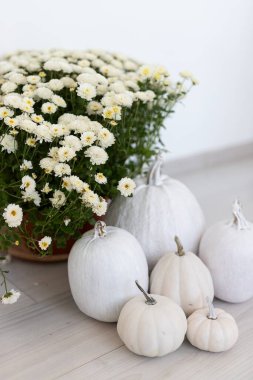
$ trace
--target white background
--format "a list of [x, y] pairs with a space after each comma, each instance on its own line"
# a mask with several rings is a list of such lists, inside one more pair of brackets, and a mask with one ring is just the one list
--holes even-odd
[[184, 156], [246, 142], [253, 140], [253, 1], [247, 0], [97, 0], [82, 1], [78, 0], [45, 0], [41, 1], [31, 0], [1, 1], [1, 13], [0, 34], [1, 38], [0, 53], [23, 48], [44, 48], [53, 47], [86, 49], [91, 47], [119, 51], [147, 63], [164, 64], [175, 77], [179, 70], [187, 69], [193, 72], [200, 81], [200, 86], [194, 88], [182, 105], [177, 106], [176, 113], [167, 122], [167, 129], [164, 135], [164, 140], [173, 158]]

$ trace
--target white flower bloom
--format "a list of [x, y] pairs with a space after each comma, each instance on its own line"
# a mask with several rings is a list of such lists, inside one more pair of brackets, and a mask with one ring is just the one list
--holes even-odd
[[4, 120], [5, 124], [10, 127], [15, 128], [17, 126], [18, 122], [16, 118], [14, 118], [6, 117]]
[[53, 207], [59, 209], [57, 208], [61, 208], [64, 205], [66, 201], [66, 197], [64, 193], [62, 191], [58, 190], [55, 190], [53, 194], [53, 198], [50, 198], [50, 200], [52, 204]]
[[92, 101], [88, 103], [87, 107], [87, 111], [88, 115], [92, 115], [96, 114], [98, 115], [102, 113], [103, 109], [102, 105], [101, 104], [101, 103], [94, 101]]
[[20, 165], [20, 170], [23, 171], [29, 170], [33, 168], [32, 162], [24, 159], [22, 165]]
[[69, 178], [71, 185], [71, 187], [79, 193], [83, 192], [87, 190], [88, 190], [89, 186], [88, 184], [84, 182], [77, 176], [70, 176]]
[[105, 119], [121, 120], [121, 107], [119, 106], [112, 106], [110, 107], [105, 107], [102, 114]]
[[43, 238], [39, 241], [38, 240], [38, 244], [41, 250], [45, 250], [44, 251], [48, 249], [48, 248], [52, 242], [52, 238], [48, 236], [46, 236]]
[[187, 79], [191, 80], [193, 85], [195, 85], [199, 84], [199, 83], [198, 79], [194, 77], [194, 75], [190, 72], [186, 70], [182, 71], [179, 73], [180, 75], [183, 79]]
[[40, 115], [35, 114], [31, 115], [32, 122], [33, 121], [36, 123], [42, 123], [44, 120], [43, 116], [41, 115]]
[[104, 175], [103, 173], [97, 173], [95, 176], [95, 181], [100, 184], [105, 184], [107, 183], [107, 179]]
[[121, 106], [130, 108], [132, 105], [134, 97], [133, 98], [133, 93], [132, 93], [128, 91], [124, 93], [115, 94], [115, 102], [119, 105]]
[[97, 146], [92, 146], [88, 148], [85, 153], [85, 156], [90, 158], [91, 163], [94, 165], [98, 165], [105, 164], [105, 163], [108, 159], [108, 155], [106, 151], [104, 149]]
[[63, 89], [64, 87], [64, 85], [61, 80], [57, 79], [52, 79], [48, 82], [47, 86], [53, 91], [59, 91]]
[[3, 217], [5, 220], [9, 227], [14, 228], [12, 227], [17, 227], [21, 224], [23, 217], [23, 213], [22, 209], [19, 205], [13, 204], [9, 204], [4, 210]]
[[10, 106], [14, 108], [20, 108], [22, 104], [22, 96], [21, 98], [20, 94], [14, 93], [9, 93], [3, 97], [3, 101], [5, 106]]
[[75, 152], [72, 148], [65, 146], [64, 146], [58, 149], [58, 157], [60, 162], [67, 162], [69, 161], [76, 156]]
[[10, 135], [6, 134], [4, 134], [3, 137], [1, 137], [0, 143], [2, 147], [2, 151], [8, 151], [6, 152], [11, 153], [15, 152], [18, 148], [18, 144], [14, 137]]
[[94, 132], [90, 131], [86, 132], [85, 132], [81, 134], [80, 140], [82, 144], [84, 147], [89, 146], [90, 146], [96, 141], [96, 137]]
[[21, 178], [23, 179], [21, 180], [22, 184], [21, 184], [20, 188], [26, 191], [27, 194], [34, 192], [36, 185], [36, 184], [33, 178], [27, 175]]
[[153, 70], [152, 70], [150, 66], [146, 65], [144, 65], [140, 67], [138, 71], [139, 74], [141, 79], [145, 79], [143, 80], [150, 78], [152, 75]]
[[94, 206], [93, 204], [92, 210], [97, 216], [101, 216], [105, 214], [107, 210], [107, 202], [103, 199], [101, 200], [97, 203]]
[[57, 111], [57, 107], [54, 103], [48, 102], [47, 102], [43, 104], [41, 108], [42, 112], [46, 114], [52, 114], [56, 112]]
[[64, 137], [64, 140], [60, 141], [60, 145], [62, 145], [71, 148], [76, 152], [81, 150], [82, 148], [82, 144], [79, 138], [75, 136], [71, 135]]
[[98, 136], [99, 142], [101, 146], [101, 147], [106, 148], [114, 144], [115, 142], [115, 138], [113, 134], [107, 128], [103, 128], [99, 131]]
[[50, 100], [53, 94], [53, 93], [49, 88], [45, 87], [41, 87], [36, 90], [35, 91], [35, 95], [36, 95], [40, 98], [44, 100]]
[[58, 177], [62, 177], [64, 175], [70, 175], [71, 173], [71, 169], [69, 165], [64, 163], [60, 163], [56, 164], [54, 168], [55, 176]]
[[5, 92], [5, 94], [10, 93], [16, 90], [17, 87], [16, 83], [10, 82], [12, 81], [9, 81], [5, 82], [3, 85], [2, 83], [1, 90], [4, 94]]
[[56, 137], [60, 137], [64, 135], [64, 133], [63, 126], [60, 124], [54, 124], [50, 126], [50, 132], [51, 136]]
[[71, 219], [67, 218], [65, 218], [64, 221], [65, 226], [68, 226], [71, 221]]
[[68, 77], [64, 77], [60, 79], [64, 86], [64, 87], [69, 88], [76, 88], [77, 84], [72, 78]]
[[7, 117], [12, 117], [14, 114], [14, 112], [8, 108], [6, 107], [0, 107], [0, 120], [1, 120]]
[[130, 178], [126, 177], [124, 178], [122, 178], [119, 182], [117, 188], [123, 196], [127, 197], [132, 195], [136, 186], [135, 182]]
[[73, 189], [72, 184], [70, 178], [71, 177], [66, 176], [62, 178], [62, 188], [64, 188], [68, 191], [71, 191]]
[[51, 129], [45, 122], [44, 124], [40, 124], [36, 126], [36, 130], [35, 128], [33, 132], [37, 137], [37, 138], [41, 143], [42, 141], [51, 142], [52, 140], [52, 136]]
[[64, 99], [60, 96], [56, 95], [52, 95], [51, 99], [53, 103], [59, 107], [61, 107], [65, 108], [67, 105]]
[[96, 193], [89, 189], [83, 193], [83, 194], [81, 198], [83, 202], [84, 203], [89, 206], [94, 206], [98, 204], [99, 202], [99, 197]]
[[50, 148], [50, 149], [48, 153], [48, 156], [52, 158], [56, 161], [60, 160], [59, 159], [59, 155], [58, 154], [59, 148], [57, 147], [54, 147]]
[[48, 181], [41, 190], [41, 192], [45, 193], [46, 194], [47, 194], [52, 191], [52, 188], [50, 188]]
[[69, 124], [71, 122], [76, 120], [76, 115], [68, 113], [66, 113], [62, 115], [58, 118], [58, 123], [61, 124]]
[[96, 96], [96, 90], [94, 86], [88, 83], [83, 83], [78, 87], [77, 92], [78, 96], [86, 100], [90, 100]]
[[72, 72], [72, 68], [71, 66], [66, 59], [55, 57], [53, 57], [46, 62], [45, 61], [44, 68], [45, 70], [54, 71], [58, 71], [56, 72], [62, 71], [66, 73], [70, 73]]
[[24, 201], [25, 202], [35, 202], [33, 203], [37, 206], [40, 206], [41, 202], [41, 198], [39, 194], [36, 190], [35, 190], [31, 192], [27, 192], [25, 191], [21, 192], [22, 196], [22, 198]]
[[23, 121], [21, 118], [19, 125], [20, 123], [20, 128], [25, 131], [29, 133], [33, 133], [37, 127], [37, 124], [28, 118], [24, 118]]
[[28, 83], [35, 84], [39, 83], [41, 81], [41, 77], [38, 75], [30, 75], [26, 77]]
[[27, 138], [25, 144], [31, 147], [35, 147], [36, 145], [36, 139], [34, 138]]
[[53, 159], [48, 157], [41, 159], [39, 164], [41, 168], [45, 170], [46, 173], [51, 173], [54, 169], [57, 163], [58, 162]]
[[16, 72], [12, 72], [8, 74], [8, 79], [12, 82], [18, 84], [16, 85], [21, 85], [26, 83], [27, 79], [23, 74]]
[[20, 292], [13, 289], [11, 289], [11, 290], [4, 294], [1, 298], [1, 302], [4, 304], [12, 304], [16, 302], [19, 298], [21, 294]]

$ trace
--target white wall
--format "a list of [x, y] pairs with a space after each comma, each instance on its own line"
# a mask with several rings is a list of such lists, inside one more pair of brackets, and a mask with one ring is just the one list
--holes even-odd
[[0, 53], [23, 48], [46, 48], [51, 47], [84, 48], [95, 47], [119, 51], [149, 63], [165, 64], [173, 75], [183, 69], [190, 69], [200, 80], [200, 86], [192, 90], [183, 106], [179, 105], [173, 118], [167, 121], [168, 128], [164, 134], [164, 140], [173, 158], [253, 140], [253, 25], [252, 21], [253, 7], [253, 0], [111, 0], [45, 0], [41, 1], [31, 0], [14, 0], [1, 3], [1, 15], [0, 32], [1, 40]]

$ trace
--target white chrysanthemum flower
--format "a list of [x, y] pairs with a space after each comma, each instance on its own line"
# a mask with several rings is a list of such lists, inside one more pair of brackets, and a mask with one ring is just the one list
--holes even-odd
[[66, 198], [65, 194], [61, 191], [60, 190], [56, 190], [55, 192], [54, 190], [53, 196], [50, 200], [52, 204], [53, 207], [58, 209], [59, 208], [63, 206], [66, 202]]
[[92, 211], [98, 216], [100, 216], [105, 215], [105, 214], [107, 210], [107, 202], [103, 199], [101, 200], [96, 204], [92, 207]]
[[22, 176], [21, 184], [20, 188], [26, 191], [27, 194], [31, 193], [35, 190], [36, 184], [36, 183], [33, 178], [27, 175], [23, 177]]
[[48, 102], [47, 102], [43, 104], [41, 108], [42, 112], [46, 114], [52, 114], [56, 112], [57, 111], [57, 107], [54, 103]]
[[2, 93], [7, 94], [7, 93], [11, 93], [17, 89], [17, 84], [10, 81], [6, 81], [8, 82], [3, 83], [1, 87], [1, 89]]
[[53, 91], [59, 91], [63, 89], [64, 87], [64, 85], [61, 80], [57, 79], [51, 79], [48, 83], [47, 85], [49, 89], [50, 88]]
[[41, 202], [41, 198], [38, 192], [36, 190], [31, 192], [27, 192], [25, 191], [21, 192], [22, 196], [23, 201], [24, 199], [24, 202], [35, 202], [33, 203], [37, 206], [40, 206]]
[[35, 114], [31, 115], [32, 122], [33, 120], [34, 122], [40, 124], [38, 123], [42, 123], [44, 120], [43, 116], [41, 115], [40, 115]]
[[25, 119], [20, 119], [19, 126], [20, 124], [20, 129], [21, 129], [29, 133], [33, 133], [37, 127], [37, 124], [28, 118], [23, 118]]
[[29, 146], [30, 147], [35, 147], [36, 145], [36, 139], [34, 138], [27, 138], [25, 144]]
[[0, 143], [2, 147], [2, 151], [7, 151], [8, 153], [12, 153], [16, 151], [18, 148], [18, 144], [14, 137], [10, 135], [6, 134], [4, 134], [1, 138]]
[[152, 102], [155, 97], [156, 96], [154, 92], [150, 90], [146, 90], [148, 91], [139, 91], [135, 93], [135, 97], [137, 100], [141, 100], [143, 103]]
[[71, 176], [69, 177], [72, 188], [78, 192], [79, 193], [83, 192], [89, 189], [89, 185], [81, 180], [78, 176]]
[[8, 79], [12, 82], [17, 84], [18, 85], [22, 85], [26, 83], [27, 79], [23, 74], [16, 72], [10, 72], [8, 75]]
[[93, 177], [95, 177], [95, 181], [100, 184], [105, 184], [107, 183], [107, 179], [103, 173], [98, 173]]
[[37, 137], [37, 139], [41, 142], [45, 141], [47, 142], [51, 142], [52, 140], [51, 128], [44, 122], [44, 124], [39, 124], [33, 132]]
[[71, 219], [69, 218], [65, 218], [63, 222], [64, 222], [65, 226], [68, 226], [71, 221]]
[[126, 177], [124, 178], [122, 178], [119, 182], [117, 188], [123, 196], [127, 197], [132, 195], [136, 186], [135, 182], [130, 178]]
[[84, 99], [89, 101], [95, 97], [96, 95], [96, 88], [92, 85], [88, 83], [83, 83], [78, 87], [77, 92], [78, 96], [79, 96]]
[[90, 158], [91, 163], [94, 165], [98, 165], [105, 164], [105, 163], [108, 159], [109, 158], [107, 153], [104, 149], [97, 146], [92, 146], [88, 148], [85, 153], [85, 156]]
[[73, 189], [72, 184], [70, 178], [71, 177], [65, 176], [67, 177], [63, 177], [62, 180], [62, 188], [64, 188], [68, 191], [71, 191]]
[[3, 97], [3, 101], [5, 106], [10, 106], [14, 108], [20, 108], [22, 104], [22, 96], [21, 98], [20, 94], [15, 93], [11, 93], [9, 94], [8, 94]]
[[69, 161], [76, 156], [75, 152], [72, 148], [65, 146], [58, 148], [58, 157], [60, 162], [67, 162]]
[[19, 205], [13, 204], [9, 204], [4, 210], [3, 217], [10, 228], [17, 227], [21, 224], [23, 217], [23, 213], [22, 209]]
[[90, 146], [96, 141], [96, 137], [94, 132], [90, 131], [89, 131], [82, 133], [80, 137], [80, 140], [83, 146], [86, 147], [86, 146]]
[[43, 238], [39, 241], [38, 240], [38, 244], [40, 248], [40, 249], [44, 251], [48, 249], [48, 248], [52, 242], [52, 238], [48, 236], [46, 236]]
[[41, 192], [45, 193], [46, 194], [47, 194], [52, 191], [52, 188], [50, 188], [48, 181], [41, 190]]
[[94, 132], [97, 136], [98, 134], [102, 129], [103, 127], [104, 126], [100, 123], [95, 121], [91, 121], [89, 124], [89, 130]]
[[116, 98], [115, 100], [116, 95], [115, 92], [111, 91], [107, 92], [106, 93], [101, 100], [101, 104], [106, 107], [110, 107], [116, 105], [117, 105]]
[[101, 104], [101, 103], [94, 101], [92, 101], [88, 103], [87, 107], [87, 111], [88, 115], [98, 115], [102, 113], [103, 109], [102, 105]]
[[40, 82], [41, 81], [41, 77], [38, 75], [30, 75], [26, 77], [28, 83], [32, 84], [36, 84]]
[[145, 80], [150, 78], [152, 75], [152, 73], [153, 71], [151, 67], [147, 65], [144, 65], [139, 68], [138, 72], [140, 76], [140, 78]]
[[54, 168], [55, 176], [58, 177], [62, 177], [64, 175], [70, 175], [71, 173], [71, 169], [69, 165], [64, 163], [60, 163], [56, 164]]
[[68, 77], [64, 77], [60, 79], [64, 86], [64, 87], [69, 88], [76, 88], [77, 86], [77, 84], [72, 78]]
[[20, 169], [21, 171], [25, 171], [29, 170], [33, 168], [32, 162], [25, 159], [24, 159], [22, 164], [20, 165]]
[[88, 131], [90, 131], [90, 121], [88, 117], [83, 118], [85, 119], [77, 119], [69, 123], [69, 125], [70, 129], [74, 131], [74, 133], [82, 133]]
[[45, 87], [41, 87], [35, 90], [35, 95], [36, 95], [40, 98], [44, 100], [50, 100], [53, 94], [53, 93], [49, 88]]
[[58, 153], [59, 149], [58, 147], [54, 147], [50, 148], [50, 149], [48, 153], [48, 156], [52, 158], [56, 161], [58, 161], [59, 157]]
[[53, 159], [48, 157], [41, 159], [39, 164], [42, 169], [44, 169], [45, 172], [49, 174], [50, 173], [53, 171], [57, 163], [58, 162]]
[[101, 147], [105, 148], [109, 147], [115, 143], [115, 138], [113, 134], [107, 128], [103, 128], [99, 131], [98, 136], [99, 142], [101, 146]]
[[81, 198], [83, 203], [84, 203], [89, 206], [94, 206], [98, 204], [99, 202], [99, 196], [93, 191], [89, 189], [87, 189], [83, 194]]
[[199, 83], [198, 79], [194, 77], [194, 76], [190, 71], [184, 70], [185, 71], [181, 71], [179, 74], [183, 79], [187, 79], [191, 80], [193, 85], [195, 85], [199, 84]]
[[58, 123], [61, 124], [69, 124], [71, 122], [76, 120], [76, 115], [68, 113], [65, 113], [58, 118]]
[[102, 114], [105, 119], [121, 120], [121, 107], [119, 106], [112, 106], [110, 107], [105, 107]]
[[121, 106], [130, 108], [132, 105], [134, 98], [133, 93], [132, 93], [128, 91], [124, 93], [115, 94], [115, 102], [119, 105]]
[[70, 136], [65, 136], [63, 140], [61, 142], [60, 140], [60, 145], [62, 145], [71, 148], [76, 152], [81, 150], [82, 148], [82, 144], [80, 140], [77, 136], [69, 135]]
[[12, 117], [14, 114], [14, 112], [8, 108], [6, 107], [0, 107], [0, 120], [1, 120], [7, 117]]
[[52, 95], [51, 100], [53, 103], [59, 107], [66, 108], [67, 105], [64, 99], [60, 96], [56, 95]]
[[63, 58], [53, 57], [52, 58], [46, 61], [44, 65], [44, 69], [46, 70], [53, 71], [58, 71], [56, 72], [62, 71], [66, 73], [70, 73], [72, 72], [72, 68], [71, 66], [66, 59]]
[[15, 128], [17, 126], [18, 122], [16, 118], [14, 118], [6, 117], [4, 120], [5, 124], [10, 127]]
[[12, 304], [16, 302], [19, 298], [21, 294], [20, 292], [13, 289], [11, 289], [11, 290], [4, 294], [1, 298], [1, 302], [4, 304]]
[[63, 125], [59, 124], [54, 124], [50, 126], [50, 133], [52, 137], [62, 137], [64, 134]]

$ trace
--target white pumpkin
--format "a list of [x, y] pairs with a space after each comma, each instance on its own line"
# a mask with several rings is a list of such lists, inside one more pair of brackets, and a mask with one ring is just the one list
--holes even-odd
[[86, 232], [73, 246], [70, 253], [68, 263], [68, 273], [70, 286], [73, 297], [80, 310], [89, 316], [105, 322], [113, 322], [117, 321], [122, 307], [127, 301], [136, 295], [138, 291], [134, 283], [136, 279], [142, 282], [145, 289], [148, 289], [148, 267], [144, 253], [138, 241], [128, 232], [116, 227], [106, 227], [104, 222], [100, 221], [96, 223], [94, 230]]
[[201, 241], [199, 253], [200, 258], [205, 262], [211, 273], [213, 279], [215, 296], [220, 299], [229, 302], [243, 302], [253, 297], [253, 224], [247, 221], [243, 215], [238, 201], [235, 201], [233, 208], [233, 221], [222, 221], [215, 224], [206, 231]]
[[169, 298], [157, 295], [148, 295], [140, 286], [136, 281], [136, 283], [140, 290], [144, 293], [145, 297], [141, 296], [137, 296], [126, 303], [120, 314], [117, 326], [118, 333], [121, 339], [129, 350], [139, 355], [150, 357], [154, 357], [163, 356], [179, 348], [184, 339], [187, 327], [187, 322], [183, 310]]
[[208, 308], [205, 308], [198, 310], [191, 314], [187, 321], [188, 326], [187, 329], [187, 337], [192, 345], [202, 350], [213, 352], [221, 352], [230, 349], [236, 342], [238, 338], [238, 327], [233, 317], [221, 309], [214, 309], [212, 304], [208, 299]]
[[184, 242], [186, 249], [196, 252], [198, 249], [200, 239], [203, 232], [205, 223], [203, 213], [196, 199], [187, 187], [182, 183], [161, 173], [161, 169], [162, 159], [158, 158], [151, 169], [147, 177], [137, 178], [136, 181], [137, 186], [134, 194], [132, 198], [117, 197], [111, 204], [109, 208], [105, 219], [107, 224], [116, 226], [125, 229], [134, 235], [140, 242], [147, 257], [149, 268], [151, 270], [159, 259], [169, 250], [173, 250], [174, 242], [173, 240], [175, 235], [181, 236]]
[[193, 252], [185, 252], [178, 237], [175, 237], [175, 241], [177, 246], [177, 251], [168, 253], [159, 260], [152, 272], [150, 280], [151, 284], [151, 292], [169, 297], [182, 307], [187, 316], [196, 310], [203, 307], [206, 303], [206, 299], [207, 295], [213, 301], [214, 291], [212, 279], [209, 270], [199, 258]]

